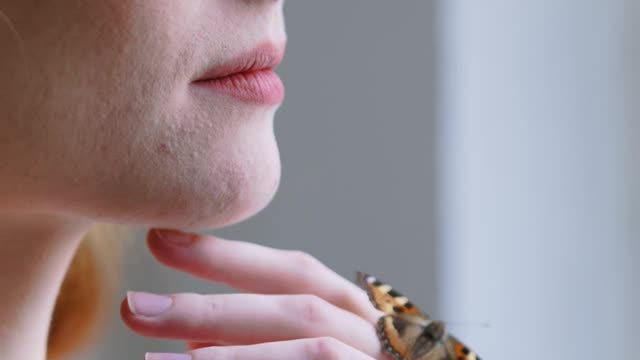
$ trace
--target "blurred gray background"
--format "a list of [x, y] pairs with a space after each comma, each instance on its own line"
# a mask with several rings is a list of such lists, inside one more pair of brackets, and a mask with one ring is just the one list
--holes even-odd
[[[640, 2], [633, 0], [532, 0], [350, 1], [326, 0], [322, 1], [288, 1], [285, 6], [289, 43], [286, 59], [279, 71], [287, 85], [287, 99], [276, 116], [275, 126], [283, 164], [282, 182], [275, 198], [265, 210], [243, 223], [215, 232], [218, 236], [308, 252], [351, 280], [356, 270], [368, 271], [392, 284], [433, 316], [447, 321], [450, 330], [487, 359], [634, 359], [640, 331], [640, 153], [640, 39]], [[160, 292], [230, 292], [226, 288], [191, 278], [157, 264], [140, 240], [126, 258], [126, 275], [119, 301], [127, 289]], [[182, 342], [146, 339], [127, 330], [115, 313], [106, 341], [77, 358], [119, 359], [140, 358], [145, 351], [183, 351]]]
[[[389, 1], [362, 1], [324, 0], [320, 1], [289, 1], [284, 5], [289, 39], [285, 60], [278, 70], [286, 86], [286, 100], [276, 115], [275, 129], [282, 160], [282, 178], [279, 190], [271, 204], [256, 216], [240, 224], [213, 232], [221, 237], [249, 241], [279, 248], [297, 249], [309, 252], [348, 279], [353, 279], [357, 270], [367, 271], [392, 283], [409, 294], [427, 309], [437, 313], [435, 274], [434, 173], [435, 165], [434, 26], [433, 1], [407, 1], [401, 6]], [[158, 264], [145, 248], [142, 231], [133, 252], [127, 255], [124, 285], [118, 299], [124, 298], [127, 289], [164, 293], [179, 292], [217, 293], [234, 291], [226, 287], [194, 279]], [[98, 359], [140, 359], [145, 351], [183, 351], [183, 342], [147, 339], [132, 333], [115, 315], [106, 342], [80, 355], [78, 359], [96, 358], [92, 352], [99, 351]]]

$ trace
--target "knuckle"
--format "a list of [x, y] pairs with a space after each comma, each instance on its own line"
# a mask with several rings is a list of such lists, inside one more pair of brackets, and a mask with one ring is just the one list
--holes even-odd
[[328, 303], [318, 296], [310, 294], [306, 294], [302, 295], [296, 296], [296, 307], [299, 319], [305, 324], [317, 324], [325, 321], [327, 314]]
[[316, 271], [322, 268], [323, 264], [317, 259], [313, 256], [303, 251], [297, 250], [290, 250], [289, 255], [290, 259], [298, 269], [305, 273], [308, 273]]
[[322, 337], [313, 339], [307, 343], [306, 350], [307, 358], [313, 360], [342, 360], [347, 358], [347, 356], [344, 352], [344, 345], [336, 339], [329, 337]]

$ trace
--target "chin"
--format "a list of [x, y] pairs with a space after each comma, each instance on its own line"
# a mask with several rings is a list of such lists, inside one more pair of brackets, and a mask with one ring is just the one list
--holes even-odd
[[217, 205], [212, 207], [211, 204], [203, 204], [204, 211], [191, 219], [185, 224], [179, 228], [188, 231], [207, 229], [215, 229], [230, 226], [239, 223], [252, 217], [266, 208], [273, 199], [279, 186], [279, 181], [280, 177], [276, 176], [269, 179], [263, 178], [252, 183], [242, 183], [243, 187], [237, 187], [230, 198], [222, 204], [218, 203]]
[[173, 210], [166, 212], [167, 219], [163, 224], [173, 224], [173, 228], [189, 231], [220, 228], [233, 225], [243, 221], [255, 215], [267, 207], [274, 197], [279, 187], [281, 175], [281, 170], [279, 157], [272, 153], [272, 156], [262, 157], [255, 165], [236, 165], [223, 176], [204, 176], [199, 178], [205, 180], [192, 184], [174, 194], [173, 201], [169, 201]]
[[229, 154], [225, 161], [218, 159], [215, 169], [207, 168], [206, 164], [200, 167], [201, 173], [199, 179], [184, 190], [190, 200], [183, 205], [191, 210], [186, 212], [192, 214], [180, 228], [184, 230], [213, 229], [234, 225], [255, 215], [267, 207], [274, 197], [279, 187], [281, 178], [281, 163], [275, 137], [271, 136], [256, 136], [250, 142], [236, 148], [246, 150], [237, 152], [244, 155], [236, 156]]
[[[94, 165], [87, 165], [85, 187], [69, 187], [66, 181], [59, 187], [68, 193], [57, 196], [61, 207], [69, 207], [69, 199], [73, 198], [74, 212], [103, 222], [110, 222], [137, 227], [160, 227], [192, 231], [230, 226], [246, 220], [266, 208], [275, 196], [280, 184], [281, 166], [279, 151], [273, 130], [273, 110], [248, 113], [235, 110], [213, 126], [206, 118], [188, 119], [176, 126], [167, 126], [159, 135], [149, 138], [145, 144], [123, 154], [121, 149], [129, 149], [129, 139], [125, 138], [121, 146], [110, 145], [113, 149], [107, 158], [103, 157], [97, 172]], [[89, 154], [92, 159], [100, 155]]]
[[[197, 231], [218, 229], [239, 223], [255, 215], [267, 207], [274, 197], [280, 185], [280, 172], [278, 167], [268, 172], [261, 172], [260, 177], [242, 178], [229, 178], [205, 188], [185, 186], [181, 188], [172, 184], [170, 191], [157, 191], [152, 189], [140, 192], [140, 186], [128, 189], [133, 191], [117, 191], [106, 194], [82, 196], [71, 207], [68, 202], [68, 196], [64, 197], [63, 205], [47, 205], [52, 211], [96, 222], [111, 223], [133, 227], [156, 228], [167, 228], [188, 231]], [[225, 191], [220, 191], [222, 183]]]

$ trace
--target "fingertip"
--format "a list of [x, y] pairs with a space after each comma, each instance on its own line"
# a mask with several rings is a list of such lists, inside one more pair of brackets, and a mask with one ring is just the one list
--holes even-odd
[[167, 265], [174, 263], [176, 260], [184, 258], [184, 256], [189, 256], [192, 252], [191, 245], [197, 240], [198, 236], [197, 234], [192, 234], [184, 233], [174, 230], [153, 228], [148, 231], [146, 240], [147, 246], [155, 257], [163, 263]]

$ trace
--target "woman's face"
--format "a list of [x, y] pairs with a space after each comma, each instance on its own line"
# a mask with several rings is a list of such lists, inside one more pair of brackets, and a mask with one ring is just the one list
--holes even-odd
[[145, 226], [164, 226], [190, 229], [219, 227], [241, 221], [263, 209], [275, 194], [280, 178], [280, 161], [273, 130], [273, 116], [282, 99], [271, 97], [269, 101], [250, 101], [192, 83], [210, 68], [226, 63], [264, 44], [283, 51], [286, 38], [281, 0], [120, 0], [84, 1], [0, 0], [0, 91], [0, 210], [52, 211], [91, 218], [97, 221], [112, 221]]

